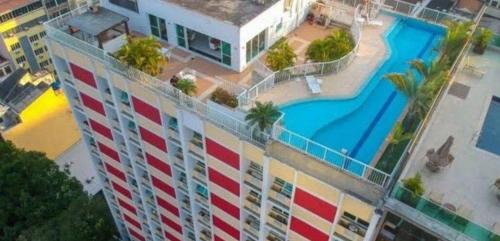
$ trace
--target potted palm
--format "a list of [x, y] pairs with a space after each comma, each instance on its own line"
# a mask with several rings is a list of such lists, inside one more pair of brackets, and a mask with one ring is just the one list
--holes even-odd
[[280, 112], [276, 106], [272, 102], [268, 102], [264, 103], [257, 101], [256, 106], [250, 109], [248, 114], [246, 115], [245, 119], [251, 126], [256, 125], [262, 131], [270, 130], [269, 129], [273, 124], [280, 116]]
[[156, 40], [151, 37], [149, 38], [129, 38], [128, 43], [121, 47], [119, 51], [116, 54], [116, 58], [125, 63], [150, 75], [155, 76], [160, 75], [163, 66], [167, 63], [167, 59], [161, 52], [162, 45]]
[[482, 54], [484, 53], [488, 45], [488, 44], [493, 36], [493, 34], [491, 30], [486, 28], [481, 28], [478, 32], [474, 39], [474, 48], [473, 50], [475, 53]]
[[402, 180], [403, 186], [406, 190], [402, 193], [401, 197], [401, 201], [402, 201], [408, 205], [414, 207], [418, 204], [419, 198], [419, 197], [423, 195], [425, 191], [421, 177], [420, 173], [417, 172], [414, 177], [409, 178]]
[[197, 88], [195, 84], [192, 80], [186, 79], [181, 79], [176, 82], [175, 87], [185, 94], [191, 96], [195, 94], [197, 90]]

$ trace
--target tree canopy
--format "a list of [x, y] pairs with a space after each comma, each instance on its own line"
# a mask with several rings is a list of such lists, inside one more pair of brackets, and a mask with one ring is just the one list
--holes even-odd
[[[99, 202], [87, 196], [78, 180], [69, 176], [58, 168], [56, 164], [42, 153], [18, 149], [10, 142], [0, 141], [0, 241], [8, 241], [17, 240], [21, 241], [38, 240], [27, 237], [20, 237], [21, 233], [31, 230], [41, 235], [43, 232], [50, 241], [65, 240], [76, 240], [58, 236], [52, 236], [53, 233], [44, 232], [43, 229], [53, 232], [86, 220], [85, 212], [91, 213], [100, 219], [101, 226], [92, 222], [88, 222], [71, 231], [75, 237], [83, 237], [79, 240], [111, 240], [112, 235], [103, 235], [103, 239], [88, 239], [89, 236], [78, 236], [92, 233], [97, 237], [102, 234], [104, 228], [114, 233], [114, 227], [107, 211], [97, 210]], [[82, 203], [85, 199], [90, 200], [96, 207], [85, 207]], [[64, 222], [60, 220], [65, 217]]]
[[355, 44], [349, 32], [343, 29], [335, 31], [324, 39], [319, 39], [314, 41], [310, 43], [306, 52], [307, 58], [315, 62], [326, 62], [336, 60], [341, 58], [349, 53], [353, 49]]

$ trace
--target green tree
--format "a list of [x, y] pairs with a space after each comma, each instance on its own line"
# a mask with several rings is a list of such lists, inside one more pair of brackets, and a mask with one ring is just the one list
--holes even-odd
[[266, 63], [273, 71], [277, 71], [282, 70], [295, 64], [296, 57], [297, 57], [293, 50], [289, 45], [287, 41], [281, 41], [277, 46], [273, 48], [269, 51], [268, 52], [266, 59]]
[[194, 82], [188, 79], [181, 79], [176, 83], [175, 87], [185, 94], [190, 96], [195, 94], [197, 90], [197, 87]]
[[409, 100], [409, 105], [407, 117], [405, 119], [404, 128], [407, 132], [414, 124], [418, 123], [419, 120], [423, 119], [429, 107], [429, 95], [425, 92], [425, 88], [419, 87], [418, 83], [414, 76], [410, 71], [405, 74], [397, 73], [392, 73], [385, 75], [385, 78], [389, 80], [396, 88], [400, 92], [404, 94]]
[[163, 66], [167, 63], [167, 59], [161, 52], [162, 45], [158, 41], [151, 37], [147, 38], [129, 38], [127, 43], [117, 52], [116, 56], [119, 60], [144, 72], [153, 76], [156, 76], [160, 74]]
[[264, 131], [272, 126], [275, 121], [279, 118], [281, 114], [277, 107], [271, 102], [262, 103], [257, 101], [255, 107], [251, 108], [245, 118], [248, 123], [253, 126], [253, 125], [258, 124], [257, 125], [261, 131]]
[[417, 196], [421, 196], [424, 194], [425, 190], [424, 186], [422, 181], [421, 174], [417, 172], [414, 177], [412, 177], [402, 180], [403, 186], [410, 191], [414, 193], [413, 194]]
[[315, 62], [326, 62], [336, 60], [341, 58], [349, 53], [354, 47], [354, 42], [349, 32], [343, 29], [341, 29], [334, 32], [325, 38], [316, 40], [310, 43], [306, 52], [307, 58]]
[[464, 22], [450, 21], [445, 24], [449, 27], [448, 28], [446, 35], [442, 41], [440, 47], [441, 51], [441, 55], [439, 61], [439, 63], [448, 65], [454, 61], [458, 56], [463, 47], [467, 42], [470, 39], [471, 35], [470, 29], [473, 24], [472, 22]]
[[105, 199], [99, 195], [92, 198], [85, 195], [83, 195], [71, 202], [71, 205], [58, 216], [39, 226], [34, 227], [23, 232], [17, 241], [79, 241], [83, 240], [94, 241], [109, 241], [114, 240], [115, 231], [113, 221], [108, 209]]
[[446, 82], [448, 74], [447, 66], [439, 63], [440, 62], [434, 61], [430, 64], [426, 64], [420, 59], [416, 59], [411, 61], [410, 62], [410, 67], [419, 73], [422, 78], [423, 78], [422, 83], [423, 88], [425, 88], [425, 92], [429, 94], [430, 96], [434, 96], [442, 85]]
[[475, 44], [474, 48], [474, 52], [479, 54], [483, 54], [487, 47], [493, 36], [493, 32], [490, 29], [486, 28], [481, 28], [478, 32], [474, 38], [474, 44]]

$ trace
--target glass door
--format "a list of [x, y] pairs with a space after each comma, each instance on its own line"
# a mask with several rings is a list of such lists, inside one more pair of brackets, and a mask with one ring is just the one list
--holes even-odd
[[229, 43], [222, 41], [221, 48], [222, 63], [226, 65], [231, 66], [231, 46]]
[[166, 26], [166, 21], [163, 19], [150, 14], [149, 15], [149, 20], [150, 24], [151, 32], [152, 35], [162, 39], [166, 41], [168, 41], [167, 31]]
[[179, 46], [186, 48], [185, 30], [185, 28], [184, 27], [180, 25], [176, 25], [176, 27], [177, 41]]

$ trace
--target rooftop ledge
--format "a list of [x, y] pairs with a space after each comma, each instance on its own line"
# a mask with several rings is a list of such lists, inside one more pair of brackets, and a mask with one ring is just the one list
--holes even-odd
[[[241, 118], [206, 103], [199, 99], [188, 96], [161, 80], [122, 63], [109, 54], [121, 47], [128, 31], [127, 18], [102, 7], [98, 8], [97, 12], [91, 12], [88, 7], [84, 6], [44, 23], [48, 38], [62, 45], [94, 58], [113, 71], [124, 76], [131, 81], [138, 82], [145, 88], [174, 102], [181, 108], [195, 113], [218, 126], [229, 131], [243, 139], [262, 147], [266, 147], [271, 141], [280, 142], [286, 147], [286, 143], [283, 139], [283, 134], [287, 131], [279, 126], [278, 120], [271, 132], [262, 132], [249, 125]], [[300, 151], [305, 157], [303, 163], [305, 169], [309, 164], [327, 166], [344, 176], [349, 177], [358, 183], [365, 182], [372, 186], [381, 188], [369, 195], [367, 199], [373, 201], [379, 197], [382, 189], [386, 187], [391, 179], [390, 175], [332, 150], [325, 149], [325, 155], [334, 155], [340, 164], [336, 163], [328, 163], [321, 158], [307, 152], [307, 145], [305, 151], [295, 146], [288, 146], [289, 149], [295, 149], [295, 152]], [[93, 26], [87, 23], [97, 23], [105, 21], [110, 22], [96, 29], [86, 29]], [[320, 172], [313, 175], [320, 175]], [[350, 190], [346, 185], [346, 190]]]

